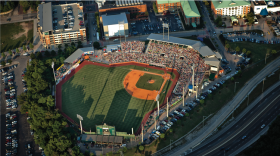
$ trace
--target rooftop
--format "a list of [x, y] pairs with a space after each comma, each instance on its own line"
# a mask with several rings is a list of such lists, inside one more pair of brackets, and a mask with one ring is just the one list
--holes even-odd
[[157, 0], [158, 5], [159, 4], [174, 3], [180, 2], [183, 10], [185, 14], [186, 18], [195, 17], [200, 17], [200, 14], [197, 7], [195, 3], [195, 1], [178, 0], [177, 0]]
[[85, 48], [80, 48], [78, 49], [66, 59], [63, 61], [66, 63], [72, 63], [76, 60], [83, 55], [84, 52], [94, 51], [92, 47], [89, 47]]
[[118, 24], [118, 22], [124, 21], [124, 23], [128, 23], [127, 18], [125, 13], [121, 13], [117, 15], [102, 15], [103, 26], [109, 25], [113, 25]]
[[[83, 16], [83, 10], [81, 10], [78, 6], [78, 4], [72, 3], [74, 4], [57, 5], [52, 7], [53, 12], [55, 9], [56, 11], [57, 12], [53, 14], [53, 21], [57, 20], [56, 28], [55, 26], [53, 27], [58, 29], [53, 33], [58, 33], [66, 31], [77, 31], [82, 28], [86, 28], [85, 27], [84, 25], [79, 25], [81, 20], [83, 24], [84, 23], [83, 18], [84, 17], [78, 17], [82, 15]], [[66, 23], [66, 27], [65, 25]], [[72, 28], [71, 26], [72, 24]]]
[[38, 5], [38, 16], [39, 20], [38, 25], [42, 27], [42, 32], [51, 31], [53, 30], [52, 19], [52, 8], [51, 10], [52, 6], [50, 1], [49, 3], [41, 4]]
[[266, 5], [266, 2], [264, 1], [253, 1], [254, 5], [257, 6], [262, 5]]
[[233, 1], [225, 0], [226, 1], [220, 0], [221, 1], [217, 0], [219, 1], [214, 0], [216, 1], [212, 1], [213, 4], [216, 9], [226, 8], [233, 7], [248, 5], [250, 6], [251, 5], [250, 1], [246, 0], [231, 0]]

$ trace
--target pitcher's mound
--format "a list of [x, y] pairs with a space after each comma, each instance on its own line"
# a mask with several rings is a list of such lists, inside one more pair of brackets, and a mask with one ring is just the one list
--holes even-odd
[[153, 84], [155, 81], [156, 80], [149, 80], [148, 83]]

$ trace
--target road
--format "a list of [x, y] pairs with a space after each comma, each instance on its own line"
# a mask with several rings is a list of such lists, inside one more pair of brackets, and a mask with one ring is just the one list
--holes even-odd
[[[275, 119], [280, 112], [279, 101], [280, 103], [280, 87], [274, 89], [271, 93], [263, 97], [262, 100], [257, 103], [250, 111], [250, 113], [245, 114], [240, 120], [230, 127], [227, 128], [229, 129], [221, 134], [216, 134], [219, 136], [215, 136], [215, 139], [193, 149], [193, 152], [188, 154], [188, 156], [203, 156], [205, 155], [210, 156], [229, 155], [234, 152], [239, 148], [243, 146], [253, 138], [257, 136], [262, 129], [261, 127], [263, 124], [268, 125]], [[220, 149], [224, 147], [225, 149], [229, 148], [229, 152]], [[242, 139], [243, 136], [246, 136], [246, 138]]]

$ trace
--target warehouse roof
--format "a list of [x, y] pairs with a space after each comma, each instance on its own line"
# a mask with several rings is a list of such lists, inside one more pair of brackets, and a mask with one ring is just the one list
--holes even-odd
[[226, 0], [225, 1], [221, 0], [219, 1], [212, 1], [213, 4], [216, 10], [217, 9], [225, 8], [234, 7], [247, 5], [251, 6], [251, 2], [250, 1], [240, 0], [234, 0], [230, 1]]
[[180, 2], [183, 10], [185, 14], [186, 18], [195, 17], [200, 17], [200, 14], [197, 7], [195, 3], [195, 1], [178, 0], [177, 0], [157, 0], [158, 5], [159, 4], [174, 3]]
[[83, 55], [84, 52], [93, 51], [92, 47], [89, 47], [85, 48], [80, 48], [78, 49], [66, 59], [65, 60], [64, 62], [67, 63], [72, 63]]
[[147, 38], [147, 39], [152, 40], [160, 41], [165, 42], [177, 44], [190, 46], [196, 50], [204, 57], [211, 56], [215, 55], [215, 54], [209, 47], [204, 45], [202, 42], [188, 39], [179, 38], [170, 36], [168, 41], [167, 37], [163, 39], [162, 35], [152, 34], [150, 34]]
[[103, 24], [104, 26], [107, 25], [114, 25], [119, 23], [120, 22], [128, 23], [127, 18], [125, 13], [121, 13], [117, 15], [104, 15], [100, 16], [102, 17]]
[[44, 32], [53, 30], [52, 13], [52, 6], [50, 1], [49, 3], [41, 4], [38, 5], [38, 14], [39, 20], [38, 24], [42, 27], [42, 30], [40, 31]]

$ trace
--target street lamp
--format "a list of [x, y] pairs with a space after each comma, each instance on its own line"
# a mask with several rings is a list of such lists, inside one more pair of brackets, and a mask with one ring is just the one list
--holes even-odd
[[81, 134], [82, 134], [82, 122], [81, 122], [83, 119], [83, 117], [81, 115], [77, 114], [77, 117], [80, 121]]
[[204, 118], [208, 116], [203, 116], [203, 128], [204, 126], [204, 121], [205, 119]]
[[55, 82], [54, 86], [55, 84], [55, 90], [54, 94], [55, 98], [55, 107], [56, 105], [56, 79], [54, 69], [54, 62], [52, 62], [52, 66], [53, 72]]
[[171, 150], [171, 142], [174, 141], [170, 139], [170, 152]]
[[240, 83], [239, 82], [235, 82], [234, 93], [236, 90], [236, 83]]
[[262, 91], [263, 93], [264, 85], [264, 80], [266, 80], [266, 78], [263, 79], [263, 84]]

